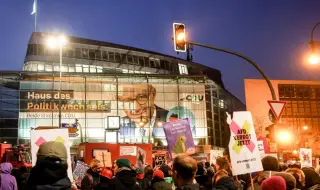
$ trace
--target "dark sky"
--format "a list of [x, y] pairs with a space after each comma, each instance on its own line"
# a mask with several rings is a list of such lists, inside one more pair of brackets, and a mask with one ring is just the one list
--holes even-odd
[[[229, 49], [240, 52], [257, 62], [266, 73], [273, 79], [287, 79], [320, 80], [320, 66], [310, 66], [305, 63], [311, 29], [316, 22], [320, 21], [320, 1], [286, 0], [276, 1], [258, 0], [226, 0], [222, 1], [214, 0], [163, 0], [159, 1], [141, 0], [53, 0], [38, 0], [38, 30], [44, 32], [62, 32], [69, 35], [117, 43], [146, 49], [177, 56], [173, 50], [172, 33], [172, 22], [185, 22], [187, 29], [187, 39], [194, 41]], [[33, 29], [32, 0], [12, 0], [8, 1], [1, 1], [0, 10], [0, 65], [2, 70], [21, 70], [23, 65], [27, 42]], [[221, 70], [226, 88], [243, 101], [244, 97], [243, 78], [261, 78], [258, 72], [246, 62], [234, 56], [197, 47], [194, 52], [194, 61]], [[320, 26], [316, 32], [316, 39], [320, 39]], [[178, 56], [185, 58], [184, 53]]]

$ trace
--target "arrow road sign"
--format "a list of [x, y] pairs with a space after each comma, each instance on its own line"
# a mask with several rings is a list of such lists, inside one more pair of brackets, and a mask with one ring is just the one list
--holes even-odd
[[287, 103], [286, 101], [279, 101], [269, 100], [267, 101], [270, 107], [272, 112], [277, 120], [279, 120], [282, 114]]

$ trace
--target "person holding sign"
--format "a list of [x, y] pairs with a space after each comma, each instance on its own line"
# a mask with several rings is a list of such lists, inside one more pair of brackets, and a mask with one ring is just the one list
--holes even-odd
[[99, 160], [95, 159], [93, 159], [90, 164], [90, 168], [87, 170], [86, 175], [83, 179], [81, 183], [81, 189], [84, 190], [90, 190], [97, 186], [100, 182], [100, 174], [103, 167], [101, 162]]

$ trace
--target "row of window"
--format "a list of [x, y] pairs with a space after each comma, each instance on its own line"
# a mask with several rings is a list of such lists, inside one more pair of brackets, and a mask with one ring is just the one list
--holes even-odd
[[309, 85], [291, 84], [279, 84], [278, 86], [279, 92], [279, 96], [280, 98], [293, 99], [320, 99], [320, 85]]
[[[174, 73], [178, 73], [179, 71], [177, 64], [173, 64], [168, 61], [164, 60], [160, 60], [155, 58], [144, 57], [127, 54], [123, 54], [101, 50], [96, 49], [80, 48], [67, 47], [63, 49], [63, 57], [94, 60], [101, 61], [115, 62], [118, 63], [135, 65], [144, 67], [148, 67], [170, 71]], [[51, 56], [58, 56], [60, 52], [56, 49], [52, 49], [48, 48], [44, 45], [40, 44], [28, 44], [27, 57], [28, 55]]]

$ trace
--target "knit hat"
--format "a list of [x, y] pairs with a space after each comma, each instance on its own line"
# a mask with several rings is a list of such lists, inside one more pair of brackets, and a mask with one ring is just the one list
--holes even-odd
[[275, 157], [269, 156], [267, 156], [262, 159], [263, 170], [266, 171], [279, 171], [279, 165], [278, 161]]
[[121, 158], [116, 161], [116, 165], [120, 168], [127, 167], [127, 168], [131, 168], [131, 164], [129, 160], [124, 158]]
[[263, 181], [261, 185], [261, 189], [264, 190], [286, 190], [286, 185], [285, 181], [282, 177], [278, 176], [273, 176]]
[[37, 154], [37, 160], [42, 160], [48, 157], [57, 157], [63, 161], [67, 161], [67, 157], [68, 157], [67, 151], [65, 147], [62, 143], [54, 141], [50, 141], [48, 142], [42, 143], [39, 148]]
[[164, 173], [160, 170], [155, 170], [153, 173], [153, 177], [152, 178], [158, 177], [156, 178], [164, 179]]

